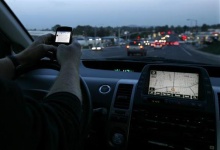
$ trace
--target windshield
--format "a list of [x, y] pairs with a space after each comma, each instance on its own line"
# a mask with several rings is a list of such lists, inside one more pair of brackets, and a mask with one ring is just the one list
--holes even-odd
[[[6, 0], [6, 2], [15, 14], [20, 20], [33, 38], [48, 33], [54, 33], [57, 27], [62, 26], [69, 26], [73, 28], [73, 38], [79, 42], [82, 48], [82, 59], [90, 59], [121, 58], [131, 60], [135, 58], [140, 57], [142, 61], [149, 58], [155, 57], [168, 59], [190, 61], [201, 63], [218, 65], [220, 61], [220, 37], [219, 0], [179, 0], [178, 2], [175, 0], [137, 0], [135, 1], [127, 0], [43, 0]], [[140, 49], [129, 47], [135, 41], [142, 41], [143, 45]], [[102, 49], [92, 49], [97, 45], [103, 45]]]

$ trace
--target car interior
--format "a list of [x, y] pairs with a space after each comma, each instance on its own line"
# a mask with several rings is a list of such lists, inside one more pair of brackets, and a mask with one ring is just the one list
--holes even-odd
[[[92, 149], [101, 150], [105, 149], [118, 150], [131, 150], [135, 149], [158, 150], [169, 150], [173, 149], [184, 150], [220, 150], [220, 112], [219, 108], [220, 104], [220, 66], [180, 61], [171, 61], [164, 59], [157, 59], [150, 58], [146, 60], [142, 59], [120, 59], [99, 59], [93, 60], [81, 59], [80, 68], [80, 72], [83, 94], [85, 101], [84, 108], [86, 112], [84, 115], [85, 129], [83, 141], [83, 150]], [[20, 68], [14, 81], [18, 83], [25, 93], [39, 99], [45, 96], [59, 73], [59, 67], [58, 62], [45, 58], [38, 64], [31, 68]], [[0, 16], [1, 20], [0, 27], [0, 56], [2, 58], [8, 55], [20, 52], [32, 43], [33, 39], [19, 20], [5, 3], [6, 2], [0, 1]], [[172, 94], [172, 92], [164, 92], [163, 89], [171, 87], [172, 91], [179, 91], [179, 94]]]

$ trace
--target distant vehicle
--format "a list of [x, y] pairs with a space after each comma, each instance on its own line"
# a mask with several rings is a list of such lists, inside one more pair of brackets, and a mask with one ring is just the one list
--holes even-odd
[[92, 46], [93, 44], [94, 46], [95, 41], [94, 37], [87, 37], [88, 43], [88, 44]]
[[78, 43], [81, 45], [82, 49], [84, 47], [88, 47], [89, 46], [89, 42], [88, 41], [85, 37], [81, 36], [83, 37], [79, 36], [81, 37], [75, 37], [75, 40], [79, 42]]
[[165, 45], [170, 46], [177, 45], [175, 46], [179, 45], [179, 42], [178, 41], [169, 41], [165, 42], [168, 43]]
[[155, 41], [154, 44], [154, 49], [162, 49], [163, 45], [161, 42], [157, 41]]
[[178, 46], [179, 44], [179, 42], [178, 41], [174, 41], [173, 44], [174, 45]]
[[150, 42], [151, 41], [148, 40], [144, 41], [144, 42], [146, 46], [150, 46]]
[[126, 44], [126, 42], [125, 41], [121, 41], [117, 43], [119, 44], [117, 45], [122, 46]]
[[141, 41], [135, 40], [131, 42], [129, 42], [129, 43], [126, 47], [127, 51], [127, 55], [129, 56], [135, 54], [139, 54], [143, 56], [146, 56], [147, 53], [145, 47], [144, 48], [144, 43]]
[[181, 35], [181, 39], [184, 41], [188, 40], [187, 39], [187, 35]]
[[99, 44], [92, 46], [91, 50], [96, 51], [94, 50], [100, 51], [104, 49], [104, 45], [100, 43]]
[[154, 40], [149, 40], [150, 46], [153, 47], [154, 47]]
[[166, 40], [163, 39], [159, 41], [162, 45], [163, 46], [167, 45], [166, 44]]

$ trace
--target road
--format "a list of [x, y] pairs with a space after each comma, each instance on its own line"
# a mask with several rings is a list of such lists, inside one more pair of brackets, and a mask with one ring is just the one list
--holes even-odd
[[[220, 57], [215, 55], [208, 54], [195, 49], [192, 45], [183, 43], [177, 46], [165, 46], [161, 49], [153, 49], [155, 48], [148, 46], [147, 48], [146, 46], [147, 52], [147, 56], [127, 56], [130, 57], [162, 57], [168, 59], [175, 59], [180, 60], [197, 62], [209, 64], [219, 64], [220, 62]], [[103, 51], [98, 51], [86, 50], [82, 50], [83, 56], [82, 54], [82, 59], [95, 59], [111, 57], [127, 57], [126, 49], [125, 46], [114, 46], [116, 47], [111, 47], [103, 49]]]

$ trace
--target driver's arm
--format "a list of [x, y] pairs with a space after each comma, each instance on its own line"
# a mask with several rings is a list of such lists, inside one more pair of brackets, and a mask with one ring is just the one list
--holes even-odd
[[[52, 44], [54, 39], [54, 35], [52, 34], [47, 34], [37, 38], [31, 45], [21, 52], [17, 54], [14, 55], [14, 59], [16, 59], [16, 62], [21, 65], [26, 65], [26, 64], [30, 65], [34, 64], [42, 58], [46, 56], [50, 56], [55, 50], [56, 52], [56, 47], [49, 44]], [[0, 77], [10, 79], [14, 76], [15, 72], [15, 67], [12, 60], [7, 57], [0, 59]]]
[[[82, 100], [79, 73], [79, 66], [81, 54], [81, 50], [78, 43], [74, 43], [68, 46], [64, 45], [60, 45], [57, 49], [52, 46], [43, 44], [40, 40], [48, 38], [41, 37], [28, 48], [14, 57], [22, 64], [33, 63], [44, 57], [49, 50], [57, 50], [57, 57], [61, 67], [59, 75], [50, 90], [47, 96], [43, 101], [33, 99], [28, 96], [24, 98], [23, 91], [11, 81], [7, 82], [0, 79], [0, 93], [1, 97], [0, 114], [1, 121], [0, 126], [1, 139], [0, 150], [3, 143], [3, 146], [7, 145], [8, 149], [32, 149], [37, 147], [40, 149], [77, 149], [80, 138], [81, 113], [82, 113], [81, 106]], [[6, 77], [13, 76], [14, 70], [15, 69], [12, 62], [7, 58], [0, 59], [0, 65], [1, 75]], [[11, 72], [6, 73], [10, 66]], [[1, 67], [5, 65], [5, 68]]]
[[80, 100], [80, 102], [82, 98], [80, 84], [79, 70], [79, 66], [81, 55], [81, 49], [79, 43], [75, 42], [73, 42], [73, 43], [67, 46], [68, 45], [60, 45], [57, 49], [57, 57], [59, 64], [60, 62], [61, 68], [59, 74], [54, 84], [50, 90], [48, 94], [49, 95], [59, 92], [68, 92], [73, 94], [77, 96]]

